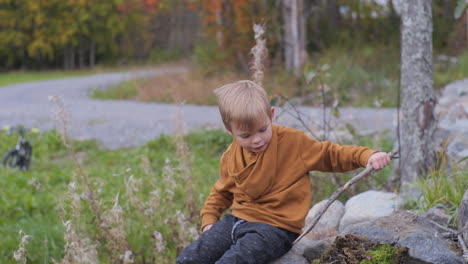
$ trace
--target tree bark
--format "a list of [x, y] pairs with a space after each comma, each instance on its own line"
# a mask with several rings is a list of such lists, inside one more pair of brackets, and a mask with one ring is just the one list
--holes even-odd
[[79, 68], [82, 69], [85, 67], [85, 46], [83, 42], [82, 41], [79, 45], [78, 50], [78, 58]]
[[329, 0], [326, 2], [327, 8], [327, 18], [329, 25], [331, 29], [336, 29], [339, 25], [341, 21], [341, 16], [340, 14], [338, 5], [337, 0]]
[[90, 42], [89, 59], [89, 67], [92, 68], [95, 66], [96, 58], [96, 43], [94, 39], [93, 38]]
[[401, 103], [402, 119], [400, 125], [400, 149], [401, 157], [399, 163], [399, 168], [402, 194], [416, 197], [421, 195], [414, 186], [418, 178], [427, 173], [428, 169], [432, 168], [435, 163], [435, 158], [433, 142], [433, 136], [436, 126], [433, 112], [436, 101], [433, 87], [432, 29], [432, 19], [431, 0], [413, 0], [411, 1], [402, 1], [401, 36]]
[[304, 0], [283, 0], [284, 35], [284, 44], [285, 66], [287, 71], [294, 74], [295, 78], [299, 78], [301, 73], [301, 68], [307, 60], [306, 41], [306, 16]]

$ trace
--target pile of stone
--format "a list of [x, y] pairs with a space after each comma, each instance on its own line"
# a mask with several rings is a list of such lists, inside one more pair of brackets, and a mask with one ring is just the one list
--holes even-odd
[[438, 127], [436, 133], [436, 140], [439, 146], [446, 149], [448, 155], [455, 161], [456, 161], [468, 156], [468, 79], [464, 79], [448, 84], [443, 90], [435, 109], [435, 116], [438, 121]]
[[[347, 234], [352, 234], [366, 238], [373, 242], [395, 244], [409, 249], [409, 255], [415, 259], [415, 263], [463, 264], [463, 259], [458, 252], [453, 250], [456, 246], [451, 239], [443, 237], [444, 231], [433, 222], [446, 227], [449, 223], [450, 218], [441, 208], [433, 208], [421, 216], [408, 211], [399, 209], [404, 204], [395, 193], [375, 191], [368, 191], [353, 197], [347, 201], [345, 205], [338, 201], [334, 202], [321, 218], [317, 225], [284, 256], [271, 264], [307, 264], [314, 260], [319, 259], [323, 252], [329, 248], [337, 236], [343, 236]], [[326, 200], [312, 206], [306, 221], [306, 227], [326, 202]]]

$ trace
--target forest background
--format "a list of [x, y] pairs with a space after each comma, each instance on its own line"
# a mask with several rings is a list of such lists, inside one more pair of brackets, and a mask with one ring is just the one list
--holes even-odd
[[[113, 66], [151, 64], [180, 60], [184, 60], [195, 64], [199, 79], [209, 79], [214, 75], [220, 78], [228, 72], [240, 75], [226, 77], [213, 85], [239, 78], [248, 78], [251, 47], [255, 44], [252, 27], [253, 23], [265, 23], [268, 54], [266, 65], [266, 88], [276, 94], [309, 98], [301, 69], [305, 66], [331, 65], [329, 85], [337, 92], [341, 105], [374, 106], [376, 101], [382, 106], [395, 106], [396, 96], [392, 93], [398, 84], [400, 53], [400, 26], [398, 3], [394, 6], [391, 1], [298, 1], [298, 12], [293, 16], [279, 0], [263, 1], [243, 0], [238, 1], [194, 0], [111, 0], [107, 1], [73, 0], [68, 1], [52, 0], [0, 0], [0, 71], [33, 70], [67, 70], [92, 68], [98, 65]], [[434, 0], [433, 5], [433, 42], [435, 62], [434, 80], [436, 89], [451, 81], [468, 75], [464, 67], [466, 58], [463, 54], [467, 45], [466, 16], [457, 19], [453, 16], [457, 1]], [[188, 88], [176, 95], [153, 88], [154, 91], [140, 94], [142, 100], [172, 101], [182, 93], [189, 94]], [[211, 88], [184, 100], [190, 103], [214, 104]], [[286, 26], [293, 21], [298, 21], [297, 39], [292, 37], [294, 33]], [[197, 88], [196, 78], [192, 76], [190, 82]], [[300, 53], [298, 59], [294, 59], [291, 52]], [[134, 91], [129, 94], [116, 96], [137, 96]], [[455, 56], [463, 58], [457, 64]], [[363, 96], [352, 95], [358, 93]]]
[[[43, 76], [53, 72], [62, 77], [70, 73], [89, 74], [97, 70], [121, 70], [173, 63], [189, 66], [191, 70], [187, 75], [178, 74], [141, 81], [131, 81], [105, 91], [95, 90], [91, 96], [102, 99], [136, 99], [146, 101], [214, 104], [213, 89], [229, 81], [250, 78], [251, 49], [255, 44], [253, 23], [265, 24], [268, 55], [265, 59], [264, 85], [270, 94], [299, 99], [301, 103], [312, 105], [385, 107], [397, 106], [400, 71], [400, 20], [398, 6], [390, 1], [298, 0], [295, 15], [282, 0], [67, 0], [0, 0], [0, 78], [12, 77], [16, 83], [34, 71]], [[19, 173], [14, 169], [1, 168], [0, 231], [4, 236], [0, 244], [0, 259], [6, 263], [52, 263], [172, 263], [182, 248], [197, 237], [198, 211], [217, 176], [219, 158], [232, 139], [220, 130], [200, 131], [183, 136], [180, 129], [175, 136], [162, 136], [140, 147], [105, 151], [93, 140], [74, 141], [55, 131], [27, 134], [35, 146], [31, 170]], [[438, 90], [448, 83], [468, 76], [468, 40], [466, 11], [456, 20], [454, 16], [457, 1], [433, 0], [432, 5], [434, 67], [434, 87]], [[435, 205], [442, 205], [454, 215], [466, 187], [468, 174], [465, 170], [448, 176], [443, 168], [422, 176], [433, 180], [422, 182], [423, 202], [413, 206], [423, 211]], [[353, 175], [324, 175], [316, 172], [313, 177], [314, 203], [326, 198]], [[386, 189], [393, 169], [388, 167], [377, 176], [349, 190], [343, 200], [367, 189]], [[393, 146], [392, 140], [381, 135], [366, 137], [354, 133], [350, 143], [391, 151]], [[1, 131], [0, 154], [16, 144], [16, 136]], [[321, 82], [309, 85], [310, 72], [319, 75]], [[301, 25], [295, 33], [287, 29], [292, 20]], [[324, 91], [330, 100], [324, 100]]]

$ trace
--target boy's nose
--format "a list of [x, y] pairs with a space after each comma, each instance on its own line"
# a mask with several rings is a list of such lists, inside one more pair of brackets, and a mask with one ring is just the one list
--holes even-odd
[[256, 144], [260, 142], [261, 142], [261, 137], [258, 135], [254, 135], [253, 139], [253, 143]]

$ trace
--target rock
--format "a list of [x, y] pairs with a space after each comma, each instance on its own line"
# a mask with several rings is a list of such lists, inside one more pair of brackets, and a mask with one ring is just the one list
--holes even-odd
[[446, 150], [450, 160], [454, 160], [456, 161], [468, 155], [468, 134], [465, 132], [468, 131], [468, 79], [467, 79], [451, 83], [444, 88], [441, 96], [439, 99], [434, 111], [436, 119], [438, 120], [438, 126], [435, 135], [436, 146], [438, 146], [438, 151], [444, 151]]
[[308, 238], [304, 237], [296, 244], [292, 247], [290, 251], [278, 259], [277, 259], [269, 263], [272, 264], [310, 264], [307, 260], [303, 255], [304, 249], [310, 244], [314, 242], [314, 241], [308, 239]]
[[327, 250], [332, 245], [334, 240], [335, 240], [336, 236], [331, 237], [320, 240], [312, 241], [311, 243], [307, 244], [306, 248], [304, 250], [303, 256], [309, 261], [308, 263], [316, 259], [319, 259], [325, 250]]
[[462, 264], [463, 260], [458, 254], [450, 249], [452, 246], [451, 242], [442, 238], [440, 234], [430, 222], [427, 218], [421, 217], [409, 212], [399, 210], [389, 216], [379, 218], [371, 222], [360, 223], [347, 227], [343, 232], [343, 234], [353, 233], [359, 236], [365, 237], [372, 241], [382, 243], [396, 243], [401, 246], [408, 247], [410, 256], [430, 263], [443, 264]]
[[[329, 207], [321, 217], [317, 224], [321, 224], [324, 227], [329, 227], [333, 228], [338, 229], [339, 224], [340, 220], [344, 214], [345, 211], [344, 206], [339, 200], [335, 200]], [[329, 200], [324, 200], [314, 205], [311, 209], [310, 209], [306, 218], [306, 222], [305, 227], [309, 226], [313, 220], [322, 208]]]
[[447, 226], [451, 218], [450, 216], [446, 214], [444, 209], [436, 207], [432, 207], [434, 208], [431, 208], [426, 212], [421, 215], [421, 217], [423, 217], [433, 221], [443, 226]]
[[402, 206], [403, 202], [396, 194], [392, 193], [376, 191], [367, 191], [351, 198], [346, 202], [345, 209], [345, 213], [340, 222], [339, 228], [340, 232], [349, 225], [361, 222], [371, 221], [380, 217], [391, 215], [394, 211]]
[[458, 221], [457, 223], [458, 227], [458, 231], [462, 233], [465, 243], [468, 247], [468, 190], [466, 190], [463, 197], [459, 207], [458, 210]]

